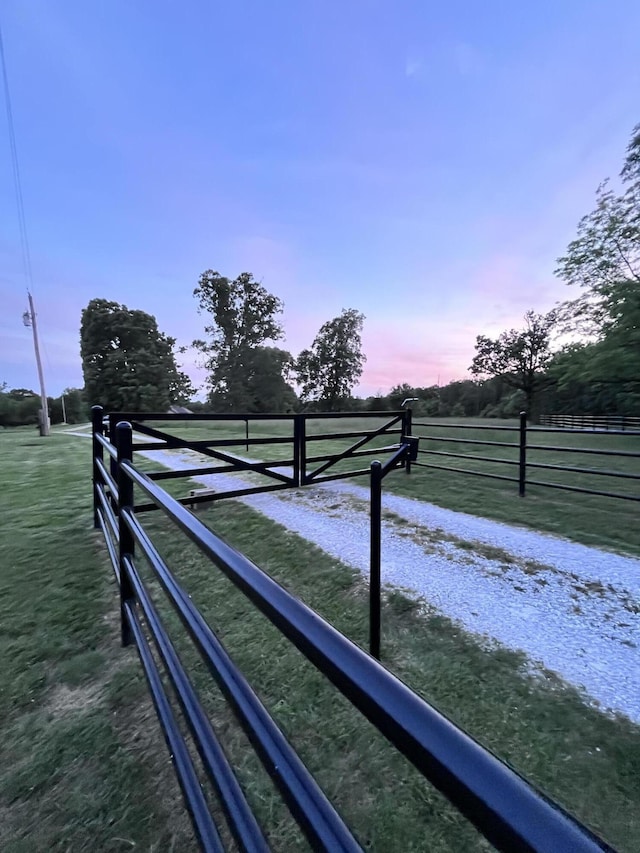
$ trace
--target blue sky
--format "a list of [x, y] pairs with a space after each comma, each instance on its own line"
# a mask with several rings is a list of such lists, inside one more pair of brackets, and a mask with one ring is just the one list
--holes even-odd
[[[137, 2], [125, 0], [5, 0], [0, 11], [11, 89], [38, 312], [49, 394], [82, 384], [78, 337], [81, 309], [94, 297], [112, 299], [156, 315], [161, 329], [186, 344], [203, 333], [192, 292], [201, 271], [211, 267], [230, 277], [248, 269], [285, 302], [286, 345], [294, 354], [310, 344], [320, 324], [350, 306], [366, 314], [364, 344], [368, 359], [360, 390], [370, 394], [402, 381], [423, 385], [466, 377], [477, 334], [494, 334], [519, 323], [526, 309], [546, 310], [572, 293], [552, 276], [556, 260], [574, 235], [578, 219], [591, 209], [597, 183], [618, 173], [633, 126], [640, 121], [640, 5], [634, 0], [546, 0], [527, 4], [504, 0], [434, 2], [399, 0], [209, 0]], [[30, 331], [20, 322], [26, 299], [4, 108], [0, 116], [0, 378], [16, 388], [37, 386]], [[186, 355], [186, 369], [201, 382], [193, 355]]]

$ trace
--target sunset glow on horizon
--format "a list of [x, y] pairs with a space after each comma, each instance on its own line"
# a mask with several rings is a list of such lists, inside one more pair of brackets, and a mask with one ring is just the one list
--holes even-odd
[[[111, 299], [156, 315], [160, 329], [187, 346], [204, 331], [192, 292], [202, 271], [210, 267], [231, 278], [247, 270], [284, 301], [284, 347], [295, 355], [310, 344], [321, 325], [347, 307], [365, 314], [363, 341], [367, 361], [357, 395], [370, 396], [402, 382], [422, 387], [467, 378], [477, 336], [520, 326], [526, 309], [544, 312], [575, 294], [553, 276], [557, 258], [575, 235], [578, 220], [593, 207], [596, 187], [606, 176], [616, 177], [631, 129], [638, 121], [640, 4], [622, 3], [544, 2], [525, 9], [458, 1], [440, 7], [409, 0], [398, 3], [253, 3], [213, 4], [198, 0], [179, 11], [167, 0], [150, 5], [114, 0], [108, 4], [6, 0], [3, 28], [48, 393], [82, 385], [79, 339], [80, 312], [92, 298]], [[30, 331], [21, 324], [26, 295], [8, 144], [0, 168], [0, 380], [12, 387], [37, 387]], [[191, 350], [182, 361], [198, 385], [206, 378]]]

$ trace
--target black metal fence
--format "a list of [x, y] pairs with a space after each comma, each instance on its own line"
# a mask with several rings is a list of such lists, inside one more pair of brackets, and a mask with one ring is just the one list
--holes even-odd
[[[493, 479], [514, 483], [521, 497], [525, 497], [528, 486], [542, 487], [630, 501], [640, 501], [640, 488], [626, 492], [597, 487], [604, 477], [606, 486], [615, 481], [640, 482], [640, 463], [636, 471], [562, 464], [546, 461], [549, 455], [568, 454], [593, 460], [604, 459], [618, 459], [629, 465], [640, 458], [639, 436], [628, 429], [608, 429], [605, 437], [622, 436], [636, 449], [622, 449], [618, 447], [545, 444], [541, 440], [543, 436], [555, 434], [586, 436], [583, 427], [528, 425], [526, 413], [521, 413], [519, 423], [513, 426], [496, 424], [429, 422], [413, 421], [413, 427], [422, 430], [417, 436], [421, 442], [418, 460], [414, 464], [419, 467]], [[562, 473], [570, 475], [563, 481], [540, 480], [536, 478], [535, 471], [547, 471], [557, 475]], [[483, 463], [482, 466], [468, 468], [445, 463], [452, 459]], [[513, 473], [500, 474], [487, 469], [502, 465]], [[476, 432], [491, 433], [491, 438], [481, 439], [475, 437]], [[593, 442], [604, 442], [605, 436], [594, 436]], [[481, 449], [479, 454], [469, 450], [470, 446]]]
[[[135, 490], [154, 504], [276, 627], [435, 787], [442, 791], [497, 849], [505, 851], [590, 851], [612, 849], [411, 690], [376, 661], [203, 524], [194, 514], [133, 464], [132, 424], [120, 421], [104, 436], [101, 410], [94, 410], [93, 453], [94, 524], [101, 529], [120, 590], [122, 643], [136, 646], [198, 841], [204, 851], [223, 851], [221, 829], [212, 815], [192, 752], [177, 719], [181, 715], [207, 781], [219, 802], [219, 810], [239, 851], [268, 851], [268, 843], [164, 625], [137, 566], [142, 555], [225, 698], [312, 849], [322, 851], [361, 851], [358, 841], [328, 799], [180, 583], [176, 573], [164, 562], [135, 508]], [[163, 684], [163, 671], [178, 701], [172, 702]]]
[[[345, 468], [342, 463], [395, 451], [402, 435], [411, 433], [411, 411], [385, 412], [300, 414], [217, 414], [109, 413], [105, 416], [99, 407], [94, 407], [94, 429], [114, 436], [116, 424], [121, 421], [130, 422], [135, 433], [148, 440], [137, 439], [133, 446], [134, 451], [193, 450], [216, 461], [217, 465], [174, 471], [158, 471], [149, 475], [155, 480], [228, 473], [259, 473], [265, 481], [260, 485], [185, 498], [181, 501], [190, 505], [263, 492], [325, 482], [332, 480], [369, 475], [369, 467]], [[220, 438], [213, 432], [209, 438], [196, 440], [168, 432], [164, 423], [180, 425], [219, 425], [244, 423], [243, 437]], [[312, 421], [324, 423], [347, 418], [368, 421], [383, 420], [382, 424], [366, 429], [309, 433], [307, 426]], [[269, 461], [246, 459], [235, 454], [232, 450], [243, 449], [249, 453], [253, 449], [273, 446], [283, 447], [283, 455]], [[250, 436], [250, 427], [267, 423], [285, 425], [288, 435]], [[313, 455], [311, 451], [316, 442], [343, 442], [356, 439], [352, 444], [332, 452]], [[373, 448], [365, 446], [376, 439], [390, 439], [391, 443]], [[138, 511], [157, 509], [153, 503], [135, 507]]]
[[560, 427], [590, 431], [625, 431], [640, 432], [640, 416], [635, 416], [611, 414], [600, 415], [584, 414], [545, 414], [540, 417], [540, 423], [544, 426]]

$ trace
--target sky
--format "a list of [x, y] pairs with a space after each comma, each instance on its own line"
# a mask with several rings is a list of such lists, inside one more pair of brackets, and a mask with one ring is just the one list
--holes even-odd
[[[201, 272], [209, 268], [231, 277], [248, 270], [284, 302], [285, 347], [294, 354], [309, 346], [322, 323], [350, 307], [365, 313], [363, 346], [367, 360], [358, 393], [373, 394], [402, 382], [421, 386], [467, 378], [476, 338], [521, 325], [525, 310], [546, 311], [574, 294], [552, 274], [582, 215], [591, 210], [599, 181], [618, 174], [633, 127], [640, 121], [640, 4], [635, 0], [546, 0], [521, 4], [508, 0], [189, 0], [4, 0], [0, 9], [48, 394], [82, 385], [79, 337], [80, 314], [91, 298], [106, 298], [155, 315], [160, 328], [184, 345], [202, 336], [204, 323], [192, 294]], [[0, 111], [0, 384], [38, 389], [31, 333], [22, 323], [26, 291], [4, 102]], [[192, 350], [183, 357], [184, 368], [200, 386], [205, 378]]]

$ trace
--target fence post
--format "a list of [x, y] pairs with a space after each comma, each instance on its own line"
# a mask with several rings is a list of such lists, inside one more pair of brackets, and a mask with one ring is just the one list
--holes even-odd
[[299, 479], [299, 485], [304, 486], [306, 483], [306, 418], [307, 417], [305, 413], [301, 413], [295, 416], [299, 419], [298, 429], [299, 445], [300, 454], [299, 461], [299, 470], [300, 474]]
[[296, 486], [301, 486], [300, 469], [301, 452], [300, 443], [300, 420], [301, 416], [298, 414], [293, 414], [293, 454], [294, 460], [293, 475], [293, 479]]
[[382, 464], [378, 461], [373, 461], [370, 467], [370, 591], [369, 595], [370, 613], [370, 654], [380, 661], [381, 605], [381, 503], [382, 481]]
[[122, 468], [123, 461], [132, 462], [132, 425], [128, 422], [124, 421], [118, 423], [115, 429], [115, 443], [117, 450], [117, 480], [119, 496], [118, 509], [119, 544], [119, 575], [120, 597], [121, 631], [121, 641], [123, 646], [130, 645], [133, 640], [132, 633], [126, 616], [125, 603], [134, 598], [134, 593], [125, 561], [125, 557], [133, 557], [135, 548], [133, 536], [124, 519], [123, 509], [133, 509], [134, 502], [133, 495], [134, 490], [133, 482]]
[[99, 528], [99, 505], [98, 491], [100, 480], [100, 475], [98, 470], [97, 461], [104, 461], [104, 452], [102, 444], [97, 439], [96, 435], [103, 435], [104, 431], [103, 422], [103, 408], [100, 406], [93, 406], [91, 410], [92, 428], [92, 472], [93, 494], [93, 522], [94, 528]]
[[[405, 409], [403, 419], [403, 434], [407, 436], [412, 436], [412, 410], [410, 406]], [[406, 454], [405, 466], [406, 474], [411, 474], [411, 462], [410, 455]]]
[[245, 420], [245, 431], [246, 449], [247, 453], [249, 450], [249, 421], [246, 417]]
[[519, 440], [519, 496], [524, 498], [526, 487], [526, 460], [527, 438], [527, 412], [520, 412]]
[[[109, 428], [109, 440], [112, 445], [116, 445], [116, 428], [118, 421], [117, 416], [113, 413], [108, 414]], [[118, 471], [118, 465], [113, 456], [110, 456], [110, 472], [113, 479], [117, 481]]]

